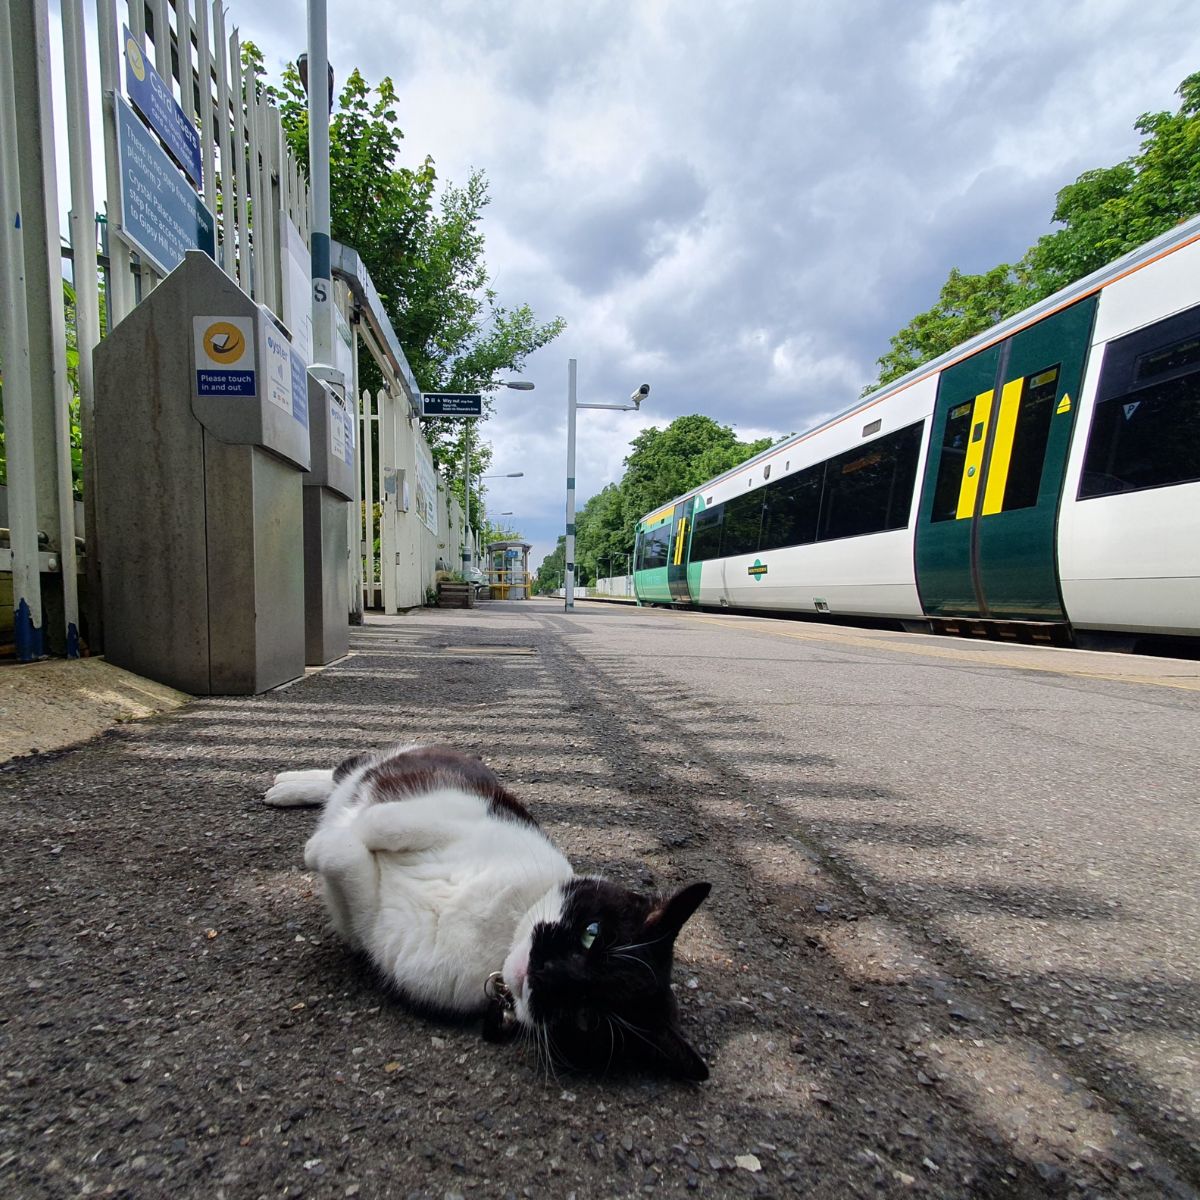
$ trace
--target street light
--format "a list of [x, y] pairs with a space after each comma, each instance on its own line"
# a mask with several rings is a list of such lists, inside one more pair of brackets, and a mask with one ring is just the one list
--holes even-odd
[[[464, 444], [464, 523], [462, 560], [464, 576], [469, 572], [473, 556], [470, 546], [470, 447], [474, 418], [468, 418]], [[492, 380], [474, 384], [485, 388], [500, 387], [521, 391], [533, 391], [536, 385], [532, 382], [521, 380], [508, 381], [500, 380]], [[524, 473], [518, 472], [503, 477], [519, 477]]]
[[567, 464], [566, 533], [564, 582], [565, 588], [565, 610], [572, 610], [574, 605], [575, 501], [576, 410], [581, 408], [623, 411], [637, 410], [650, 391], [650, 384], [643, 383], [631, 394], [629, 402], [621, 404], [601, 404], [581, 403], [577, 402], [577, 362], [573, 357], [568, 363], [567, 436], [568, 449]]

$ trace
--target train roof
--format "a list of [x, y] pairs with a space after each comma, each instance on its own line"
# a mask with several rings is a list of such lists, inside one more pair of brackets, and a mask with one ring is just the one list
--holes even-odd
[[1101, 268], [953, 348], [871, 393], [849, 408], [812, 428], [785, 438], [723, 473], [657, 507], [638, 521], [641, 525], [677, 504], [828, 428], [839, 424], [920, 381], [1054, 313], [1153, 262], [1200, 239], [1200, 215], [1179, 223], [1172, 229]]

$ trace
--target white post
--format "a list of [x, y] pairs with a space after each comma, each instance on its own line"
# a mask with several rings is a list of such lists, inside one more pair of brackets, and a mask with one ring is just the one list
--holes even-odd
[[88, 106], [85, 29], [81, 0], [62, 0], [62, 13], [71, 194], [70, 239], [72, 245], [76, 319], [76, 341], [79, 354], [77, 372], [84, 473], [85, 528], [89, 605], [89, 636], [93, 646], [99, 645], [100, 582], [95, 513], [96, 483], [94, 464], [94, 395], [92, 351], [100, 340], [98, 283], [97, 278], [95, 205]]
[[[203, 183], [205, 203], [214, 216], [217, 212], [216, 197], [216, 144], [213, 131], [214, 111], [212, 88], [212, 72], [213, 68], [208, 6], [205, 0], [196, 0], [197, 71], [199, 90], [199, 116], [201, 131], [203, 170]], [[222, 261], [219, 247], [214, 246], [215, 256], [218, 262]], [[214, 229], [214, 239], [218, 235]]]
[[391, 388], [377, 392], [377, 405], [379, 416], [378, 479], [378, 494], [381, 507], [381, 542], [380, 569], [383, 611], [390, 614], [397, 612], [399, 607], [397, 591], [397, 516], [395, 503], [389, 504], [386, 484], [389, 471], [395, 472], [397, 464], [397, 436], [398, 402]]
[[154, 19], [155, 68], [170, 90], [173, 76], [171, 65], [171, 41], [167, 0], [151, 0], [150, 4]]
[[[106, 299], [108, 329], [112, 329], [131, 311], [135, 303], [130, 249], [115, 231], [121, 220], [120, 192], [121, 188], [116, 120], [116, 95], [120, 89], [120, 30], [116, 19], [114, 0], [97, 0], [100, 84], [103, 100], [103, 115], [106, 181], [107, 246], [110, 261]], [[139, 30], [135, 25], [132, 30], [137, 37]], [[141, 4], [134, 6], [141, 13]]]
[[330, 237], [331, 229], [329, 161], [329, 110], [326, 0], [308, 0], [308, 94], [310, 182], [312, 205], [312, 225], [310, 236], [312, 263], [313, 338], [314, 362], [333, 365], [335, 335], [330, 263]]
[[567, 496], [566, 505], [564, 578], [565, 610], [572, 610], [574, 605], [575, 506], [576, 411], [577, 405], [577, 363], [573, 357], [568, 364], [567, 440]]
[[362, 451], [360, 468], [363, 481], [364, 509], [363, 513], [366, 583], [367, 596], [365, 602], [366, 607], [373, 608], [376, 604], [375, 580], [376, 576], [376, 563], [374, 547], [376, 525], [374, 513], [376, 491], [375, 487], [374, 444], [373, 427], [375, 418], [372, 393], [365, 389], [362, 394], [362, 414], [360, 430]]
[[24, 67], [14, 75], [24, 95], [16, 117], [30, 139], [22, 156], [28, 171], [22, 191], [27, 200], [22, 217], [23, 228], [31, 237], [25, 262], [28, 273], [25, 286], [28, 311], [34, 415], [34, 453], [40, 467], [54, 467], [39, 479], [38, 523], [43, 529], [56, 526], [50, 540], [57, 544], [62, 598], [62, 647], [69, 658], [79, 657], [79, 623], [72, 464], [70, 445], [70, 408], [73, 397], [67, 369], [63, 278], [53, 111], [50, 72], [49, 20], [46, 0], [19, 0], [21, 37], [17, 44], [25, 43]]
[[[13, 588], [14, 632], [17, 660], [27, 662], [43, 655], [43, 622], [37, 538], [37, 505], [28, 319], [25, 290], [25, 260], [22, 229], [16, 117], [17, 101], [13, 74], [12, 39], [0, 37], [0, 259], [5, 267], [0, 272], [0, 348], [4, 369], [4, 410], [8, 472], [8, 495]], [[9, 0], [0, 0], [0, 30], [12, 29]]]
[[213, 24], [217, 74], [217, 90], [220, 118], [217, 124], [221, 169], [221, 192], [222, 200], [219, 217], [221, 233], [219, 262], [223, 270], [233, 279], [237, 279], [237, 225], [236, 170], [232, 147], [231, 88], [229, 62], [229, 42], [225, 31], [224, 8], [221, 0], [213, 0]]
[[248, 149], [244, 77], [240, 59], [239, 30], [235, 27], [229, 39], [229, 54], [231, 98], [234, 107], [233, 118], [233, 138], [231, 170], [236, 172], [237, 196], [237, 241], [238, 283], [254, 300], [261, 300], [261, 286], [257, 273], [259, 258], [251, 233], [249, 204]]
[[362, 441], [362, 404], [359, 389], [359, 327], [356, 322], [352, 327], [352, 385], [346, 392], [348, 403], [352, 400], [354, 428], [358, 438], [357, 451], [354, 457], [354, 485], [350, 520], [351, 536], [351, 562], [349, 566], [351, 593], [351, 624], [362, 624], [364, 605], [364, 568], [362, 463], [364, 458], [364, 449]]
[[[179, 70], [180, 104], [189, 121], [194, 123], [196, 115], [196, 95], [193, 85], [191, 0], [175, 0], [176, 24], [176, 42]], [[202, 8], [205, 0], [198, 0], [198, 7]]]

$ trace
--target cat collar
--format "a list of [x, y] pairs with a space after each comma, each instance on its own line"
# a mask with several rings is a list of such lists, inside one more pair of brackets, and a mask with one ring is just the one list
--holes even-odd
[[488, 1041], [502, 1041], [516, 1034], [515, 998], [503, 978], [502, 973], [497, 971], [489, 975], [484, 985], [484, 993], [489, 1002], [485, 1016], [483, 1034]]

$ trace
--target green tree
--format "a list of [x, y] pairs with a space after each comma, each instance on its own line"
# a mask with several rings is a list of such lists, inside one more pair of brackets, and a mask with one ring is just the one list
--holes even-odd
[[540, 594], [549, 594], [563, 587], [565, 578], [565, 535], [560, 535], [554, 550], [544, 558], [542, 563], [537, 569], [535, 577], [536, 591]]
[[621, 484], [624, 500], [624, 542], [631, 547], [638, 519], [654, 508], [746, 460], [769, 446], [771, 438], [749, 443], [739, 442], [733, 429], [705, 416], [695, 414], [677, 418], [663, 430], [652, 426], [634, 438]]
[[927, 311], [919, 314], [890, 339], [891, 349], [878, 360], [880, 371], [878, 380], [864, 389], [864, 394], [883, 384], [900, 377], [930, 360], [946, 352], [1024, 306], [1024, 293], [1012, 267], [1003, 263], [982, 275], [967, 275], [954, 268], [942, 288], [937, 303]]
[[1200, 72], [1188, 76], [1176, 90], [1182, 101], [1177, 111], [1142, 114], [1134, 126], [1144, 136], [1137, 153], [1112, 167], [1088, 170], [1058, 192], [1052, 220], [1061, 227], [1041, 237], [1014, 266], [1003, 264], [979, 275], [966, 275], [953, 268], [934, 306], [915, 317], [890, 339], [891, 349], [878, 360], [879, 376], [863, 393], [899, 377], [1154, 238], [1200, 211]]
[[[372, 87], [356, 68], [343, 84], [330, 124], [331, 236], [356, 250], [370, 273], [421, 390], [489, 391], [497, 375], [519, 371], [528, 355], [552, 341], [566, 326], [559, 317], [541, 324], [528, 305], [504, 306], [489, 284], [481, 219], [490, 197], [484, 172], [473, 171], [464, 186], [439, 185], [433, 157], [426, 155], [414, 168], [400, 164], [404, 136], [398, 122], [395, 87], [389, 77]], [[288, 63], [278, 85], [265, 89], [278, 106], [288, 143], [297, 161], [308, 170], [307, 99], [295, 65]], [[466, 421], [427, 419], [422, 423], [438, 465], [444, 468], [452, 493], [462, 503]], [[480, 511], [477, 478], [490, 460], [490, 448], [474, 432], [472, 436], [472, 512]], [[253, 43], [245, 43], [242, 57], [255, 71], [263, 72], [262, 54]], [[365, 383], [372, 387], [374, 364], [365, 363]]]
[[[738, 440], [732, 428], [701, 415], [680, 416], [664, 429], [650, 427], [633, 439], [621, 482], [609, 485], [588, 500], [577, 515], [575, 560], [581, 584], [602, 575], [623, 573], [633, 551], [638, 520], [649, 511], [768, 448], [771, 438], [745, 443]], [[565, 538], [561, 538], [555, 551], [544, 560], [538, 574], [545, 592], [562, 586], [565, 569]]]
[[1188, 76], [1176, 90], [1182, 101], [1177, 111], [1142, 114], [1134, 126], [1143, 137], [1137, 154], [1111, 168], [1088, 171], [1059, 191], [1052, 220], [1063, 227], [1040, 238], [1017, 267], [1026, 288], [1025, 304], [1035, 302], [1134, 249], [1200, 211], [1200, 72]]

